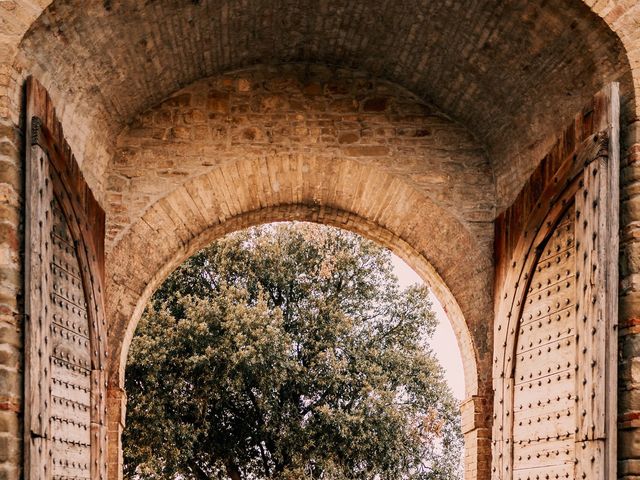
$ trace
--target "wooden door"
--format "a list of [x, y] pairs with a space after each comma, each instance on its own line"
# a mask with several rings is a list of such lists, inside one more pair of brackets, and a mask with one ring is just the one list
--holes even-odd
[[515, 362], [513, 373], [513, 440], [514, 444], [513, 465], [514, 479], [523, 479], [540, 468], [540, 463], [545, 463], [543, 470], [553, 478], [572, 478], [573, 462], [575, 455], [575, 440], [576, 406], [575, 398], [576, 298], [576, 277], [575, 206], [573, 202], [562, 215], [535, 262], [520, 319], [516, 342]]
[[499, 217], [496, 227], [496, 310], [494, 375], [493, 478], [502, 480], [587, 479], [615, 479], [616, 453], [615, 432], [616, 414], [617, 286], [618, 278], [618, 89], [615, 83], [598, 94], [590, 105], [575, 120], [537, 170], [512, 207]]
[[49, 97], [43, 87], [30, 78], [27, 82], [26, 140], [25, 251], [25, 319], [25, 478], [37, 480], [104, 479], [106, 435], [105, 416], [105, 322], [102, 297], [103, 265], [104, 214], [83, 178], [67, 144]]

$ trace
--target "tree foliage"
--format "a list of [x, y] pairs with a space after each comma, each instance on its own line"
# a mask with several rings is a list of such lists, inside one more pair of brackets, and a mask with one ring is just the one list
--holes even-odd
[[393, 272], [389, 251], [356, 235], [341, 230], [304, 223], [270, 225], [229, 235], [196, 254], [170, 275], [154, 295], [143, 316], [130, 349], [126, 379], [128, 399], [127, 424], [124, 435], [125, 474], [130, 478], [151, 479], [355, 479], [458, 479], [461, 449], [458, 406], [427, 343], [436, 326], [426, 287], [415, 286], [402, 290]]

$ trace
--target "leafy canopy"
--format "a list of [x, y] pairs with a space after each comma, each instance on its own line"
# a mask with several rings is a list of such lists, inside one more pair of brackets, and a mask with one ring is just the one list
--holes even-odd
[[130, 349], [126, 381], [128, 397], [127, 427], [124, 434], [125, 473], [129, 478], [152, 479], [374, 479], [458, 479], [461, 449], [458, 407], [443, 379], [443, 372], [426, 343], [437, 325], [425, 287], [414, 286], [402, 291], [393, 273], [390, 253], [372, 242], [342, 230], [304, 223], [300, 224], [274, 224], [229, 235], [196, 254], [169, 276], [153, 297], [142, 318]]

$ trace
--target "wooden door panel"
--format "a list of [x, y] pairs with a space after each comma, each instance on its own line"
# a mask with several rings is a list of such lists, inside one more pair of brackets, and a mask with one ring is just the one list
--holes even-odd
[[104, 215], [83, 179], [67, 144], [46, 91], [36, 81], [28, 80], [27, 85], [27, 100], [28, 148], [26, 159], [27, 172], [25, 293], [27, 320], [27, 353], [25, 357], [25, 411], [25, 478], [41, 480], [96, 480], [105, 478], [106, 464], [105, 452], [106, 432], [104, 409], [105, 384], [104, 379], [105, 352], [104, 337], [105, 322], [101, 295], [103, 280], [102, 262], [104, 233]]
[[[559, 464], [557, 456], [537, 456], [533, 465], [519, 463], [516, 459], [524, 457], [521, 450], [523, 445], [549, 451], [554, 450], [546, 444], [562, 439], [570, 446], [568, 456], [574, 456], [575, 400], [565, 400], [575, 387], [573, 375], [575, 368], [575, 302], [575, 257], [574, 224], [575, 211], [572, 205], [566, 211], [546, 242], [538, 247], [539, 257], [534, 265], [518, 331], [516, 345], [517, 356], [513, 371], [514, 385], [513, 443], [514, 474], [518, 475], [522, 469], [527, 470], [534, 468], [545, 476]], [[569, 315], [557, 315], [560, 310], [566, 311]], [[538, 399], [535, 403], [528, 401], [532, 396]], [[516, 414], [516, 406], [522, 409]], [[556, 401], [556, 397], [560, 397], [563, 401]], [[566, 277], [561, 282], [556, 279]], [[523, 324], [522, 318], [529, 322]], [[520, 407], [526, 404], [526, 410]]]
[[[540, 463], [542, 458], [545, 463], [544, 469], [553, 470], [563, 470], [563, 467], [572, 466], [574, 456], [573, 451], [575, 442], [571, 439], [565, 439], [559, 440], [555, 439], [543, 444], [523, 444], [514, 460], [514, 471], [518, 472], [515, 477], [526, 478], [528, 473], [536, 469], [541, 470]], [[550, 478], [556, 477], [549, 472]]]
[[618, 109], [617, 86], [611, 85], [595, 97], [589, 108], [582, 113], [534, 174], [514, 205], [498, 219], [496, 231], [497, 279], [494, 374], [493, 478], [501, 480], [578, 479], [596, 479], [615, 478], [616, 441], [615, 436], [616, 358], [618, 211]]
[[[53, 469], [53, 479], [70, 477], [80, 479], [89, 479], [91, 459], [90, 436], [91, 418], [90, 414], [91, 398], [91, 352], [88, 334], [90, 328], [88, 317], [84, 286], [79, 276], [80, 268], [75, 243], [69, 227], [67, 218], [55, 195], [51, 200], [51, 210], [53, 214], [50, 236], [53, 254], [50, 269], [52, 280], [51, 300], [56, 307], [54, 311], [59, 320], [51, 323], [52, 355], [52, 380], [57, 386], [52, 395], [51, 411], [52, 435], [56, 438], [52, 443], [51, 454]], [[87, 332], [83, 334], [75, 332]]]
[[[541, 480], [552, 479], [567, 480], [573, 478], [573, 474], [574, 466], [573, 461], [557, 465], [550, 465], [547, 467], [533, 467], [519, 470], [515, 473], [513, 478], [516, 480]], [[540, 458], [537, 458], [538, 462], [540, 462]]]

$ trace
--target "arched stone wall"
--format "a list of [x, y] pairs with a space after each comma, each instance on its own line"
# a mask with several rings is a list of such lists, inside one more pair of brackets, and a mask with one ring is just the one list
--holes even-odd
[[[277, 220], [304, 219], [340, 226], [359, 232], [402, 254], [423, 276], [446, 305], [462, 350], [468, 398], [465, 426], [469, 451], [476, 451], [479, 438], [487, 438], [489, 406], [476, 416], [478, 405], [490, 405], [490, 386], [492, 259], [492, 220], [495, 214], [493, 176], [484, 150], [467, 130], [397, 85], [369, 78], [366, 73], [327, 67], [294, 64], [275, 67], [262, 66], [201, 80], [175, 93], [156, 106], [142, 113], [119, 135], [113, 159], [106, 168], [105, 203], [108, 213], [108, 314], [110, 318], [111, 385], [117, 391], [122, 385], [129, 341], [148, 298], [167, 274], [189, 255], [226, 232], [254, 224]], [[118, 471], [117, 460], [112, 462], [111, 471]], [[116, 439], [119, 419], [112, 428]], [[115, 439], [111, 450], [119, 449]], [[116, 399], [114, 409], [121, 411]]]
[[[113, 300], [112, 319], [115, 357], [121, 351], [117, 343], [135, 314], [120, 306], [140, 301], [128, 297], [127, 292], [141, 293], [167, 265], [177, 266], [170, 261], [208, 229], [250, 212], [290, 205], [341, 211], [376, 226], [390, 231], [428, 261], [454, 292], [473, 327], [458, 323], [458, 333], [471, 328], [472, 333], [461, 343], [477, 345], [473, 363], [487, 356], [492, 342], [486, 320], [491, 318], [491, 249], [495, 211], [492, 173], [481, 145], [463, 128], [405, 90], [387, 82], [373, 80], [361, 72], [306, 65], [289, 65], [277, 67], [260, 67], [202, 80], [181, 90], [139, 116], [119, 136], [114, 157], [107, 167], [106, 189], [108, 264], [118, 289], [110, 296]], [[477, 378], [469, 393], [478, 395]], [[131, 265], [137, 265], [136, 274], [131, 277]], [[489, 388], [484, 374], [484, 393]]]
[[[488, 466], [491, 401], [490, 396], [490, 335], [492, 266], [490, 251], [478, 244], [460, 224], [443, 210], [393, 177], [370, 170], [351, 161], [323, 171], [320, 163], [309, 162], [308, 175], [325, 178], [326, 188], [320, 190], [290, 172], [300, 171], [301, 163], [285, 158], [284, 163], [243, 162], [222, 167], [195, 179], [158, 202], [143, 215], [110, 252], [107, 261], [107, 312], [112, 321], [109, 333], [111, 366], [108, 416], [109, 424], [109, 478], [116, 478], [120, 470], [119, 439], [124, 423], [124, 393], [121, 388], [129, 343], [148, 299], [167, 274], [197, 250], [229, 232], [266, 222], [288, 220], [303, 220], [333, 225], [359, 233], [388, 247], [402, 257], [425, 279], [444, 306], [456, 334], [463, 359], [467, 400], [463, 406], [463, 428], [467, 453], [465, 462], [468, 478], [479, 478]], [[243, 188], [238, 171], [257, 181], [248, 189]], [[418, 219], [412, 214], [413, 210], [430, 213]], [[331, 184], [333, 178], [343, 179]]]
[[[226, 233], [260, 223], [297, 219], [329, 224], [352, 230], [375, 240], [397, 252], [421, 273], [451, 312], [453, 325], [462, 347], [469, 395], [479, 394], [478, 382], [485, 384], [482, 392], [487, 393], [491, 343], [487, 320], [492, 310], [491, 290], [492, 272], [491, 252], [476, 241], [459, 222], [429, 200], [391, 176], [372, 171], [351, 161], [342, 161], [328, 169], [315, 160], [274, 158], [269, 162], [245, 161], [219, 168], [196, 178], [154, 204], [110, 251], [107, 257], [107, 310], [110, 317], [111, 384], [121, 384], [128, 342], [149, 296], [168, 274], [190, 255]], [[306, 168], [306, 174], [318, 178], [318, 183], [309, 183], [300, 172]], [[475, 372], [477, 363], [484, 363], [484, 371]], [[252, 180], [249, 186], [244, 185], [246, 177]], [[422, 212], [421, 216], [413, 215], [416, 210]]]
[[[474, 345], [462, 311], [446, 284], [424, 257], [408, 244], [387, 230], [351, 213], [326, 208], [301, 205], [287, 205], [278, 207], [269, 207], [237, 216], [202, 232], [184, 247], [176, 252], [174, 256], [156, 272], [138, 299], [133, 310], [132, 318], [126, 326], [114, 325], [115, 329], [124, 328], [124, 335], [114, 347], [113, 352], [121, 352], [112, 362], [118, 362], [118, 368], [111, 368], [121, 379], [125, 374], [128, 349], [143, 310], [152, 294], [171, 271], [200, 249], [229, 233], [261, 224], [285, 221], [301, 221], [318, 223], [349, 230], [364, 236], [390, 249], [414, 269], [430, 288], [441, 303], [454, 331], [461, 352], [465, 352], [463, 363], [466, 396], [478, 395], [478, 372]], [[126, 285], [118, 284], [112, 288], [126, 288]]]
[[155, 9], [131, 0], [44, 2], [37, 4], [11, 0], [12, 29], [6, 36], [14, 62], [7, 65], [7, 83], [14, 87], [8, 94], [18, 106], [19, 80], [24, 72], [32, 73], [48, 88], [57, 104], [65, 105], [61, 115], [79, 160], [87, 159], [86, 177], [94, 182], [94, 191], [102, 192], [105, 168], [113, 152], [111, 140], [132, 117], [175, 91], [200, 78], [260, 63], [278, 64], [293, 62], [334, 64], [367, 71], [372, 77], [385, 78], [404, 86], [468, 127], [486, 146], [494, 162], [501, 207], [510, 203], [544, 151], [553, 143], [553, 131], [562, 127], [590, 96], [609, 80], [622, 79], [629, 99], [635, 90], [629, 68], [637, 54], [634, 1], [584, 2], [567, 0], [550, 4], [541, 0], [512, 4], [491, 0], [446, 3], [419, 1], [397, 4], [378, 0], [366, 3], [300, 2], [293, 4], [257, 0], [224, 3], [170, 1]]

